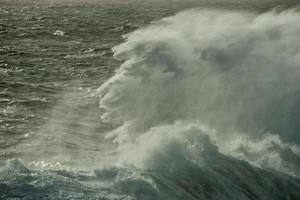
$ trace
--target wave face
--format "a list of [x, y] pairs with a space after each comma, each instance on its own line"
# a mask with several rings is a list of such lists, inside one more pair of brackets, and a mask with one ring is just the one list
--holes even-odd
[[50, 170], [37, 171], [28, 169], [19, 160], [11, 160], [0, 171], [0, 194], [2, 199], [16, 198], [21, 199], [79, 199], [124, 200], [197, 200], [201, 199], [228, 200], [237, 199], [242, 200], [263, 199], [278, 200], [287, 199], [296, 200], [300, 198], [300, 179], [275, 170], [266, 170], [252, 165], [248, 163], [223, 154], [218, 151], [218, 147], [211, 142], [206, 132], [191, 126], [183, 126], [177, 123], [177, 126], [168, 126], [152, 129], [151, 136], [143, 135], [137, 144], [122, 156], [122, 162], [100, 168], [91, 173], [85, 173], [80, 171]]
[[126, 42], [114, 48], [116, 58], [125, 61], [112, 77], [99, 88], [97, 92], [101, 99], [100, 106], [103, 112], [102, 119], [118, 126], [106, 136], [119, 144], [119, 155], [113, 162], [90, 173], [60, 170], [41, 171], [28, 169], [19, 160], [10, 160], [0, 171], [0, 197], [6, 199], [12, 197], [23, 199], [87, 199], [194, 200], [199, 199], [232, 200], [270, 199], [275, 200], [289, 199], [293, 200], [300, 199], [300, 147], [299, 122], [300, 56], [300, 16], [296, 11], [272, 12], [259, 15], [217, 10], [211, 11], [190, 10], [171, 17], [167, 18], [125, 36]]

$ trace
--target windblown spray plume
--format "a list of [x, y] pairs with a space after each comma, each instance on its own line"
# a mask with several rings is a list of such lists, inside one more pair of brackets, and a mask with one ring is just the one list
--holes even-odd
[[[224, 184], [231, 178], [246, 182], [242, 183], [233, 181], [234, 186], [223, 189], [219, 188], [212, 192], [213, 199], [226, 199], [226, 190], [239, 190], [229, 192], [230, 199], [265, 198], [273, 199], [285, 194], [288, 199], [290, 191], [276, 191], [281, 194], [268, 193], [275, 188], [266, 170], [295, 175], [299, 175], [300, 151], [299, 121], [300, 49], [300, 27], [298, 23], [300, 16], [296, 11], [291, 10], [280, 12], [274, 11], [259, 15], [238, 12], [189, 10], [172, 17], [167, 18], [125, 36], [126, 42], [114, 48], [116, 58], [125, 61], [112, 78], [99, 88], [101, 98], [100, 105], [105, 111], [102, 119], [121, 125], [107, 136], [120, 144], [121, 158], [126, 163], [130, 163], [146, 169], [167, 169], [181, 177], [188, 173], [191, 177], [199, 175], [196, 179], [185, 180], [187, 186], [199, 199], [205, 190], [204, 175], [211, 176], [217, 179], [212, 182], [212, 177], [208, 178], [212, 183], [220, 181]], [[271, 184], [270, 188], [261, 185], [257, 188], [253, 185], [262, 178]], [[207, 167], [215, 172], [210, 175], [202, 174]], [[254, 167], [234, 159], [247, 161], [259, 168]], [[247, 184], [247, 192], [241, 190], [242, 184]], [[262, 170], [259, 175], [254, 172], [260, 168]], [[256, 176], [253, 181], [248, 180], [251, 176]], [[217, 178], [215, 173], [223, 175]], [[194, 186], [200, 191], [193, 191]], [[239, 198], [233, 194], [240, 194]]]
[[[113, 77], [104, 83], [96, 92], [100, 97], [100, 107], [103, 112], [102, 119], [116, 126], [114, 130], [107, 134], [107, 138], [119, 144], [119, 156], [108, 166], [97, 170], [91, 175], [63, 171], [34, 174], [17, 161], [10, 162], [1, 172], [3, 177], [7, 174], [14, 174], [6, 178], [9, 182], [4, 186], [19, 189], [27, 185], [16, 184], [25, 179], [36, 180], [31, 186], [37, 197], [50, 193], [58, 197], [66, 197], [71, 194], [73, 199], [94, 199], [185, 200], [212, 199], [217, 200], [268, 199], [272, 200], [293, 199], [300, 199], [300, 147], [299, 123], [300, 99], [300, 15], [297, 11], [270, 12], [259, 15], [248, 13], [231, 12], [219, 10], [189, 10], [174, 16], [166, 18], [125, 36], [125, 42], [114, 48], [116, 58], [124, 61]], [[60, 185], [68, 185], [59, 189], [46, 184], [38, 184], [45, 178]], [[92, 187], [89, 181], [99, 184]]]
[[250, 14], [230, 13], [223, 11], [203, 11], [193, 10], [181, 13], [173, 17], [168, 18], [126, 36], [127, 41], [114, 49], [116, 58], [126, 61], [111, 79], [100, 87], [101, 100], [100, 104], [106, 111], [102, 118], [123, 125], [108, 135], [114, 137], [120, 143], [137, 140], [151, 129], [180, 122], [182, 126], [191, 124], [204, 126], [212, 130], [213, 134], [207, 133], [210, 138], [211, 136], [223, 152], [249, 155], [258, 150], [260, 155], [265, 153], [285, 160], [285, 151], [290, 151], [289, 156], [295, 156], [296, 165], [299, 161], [296, 155], [299, 150], [297, 146], [300, 141], [299, 115], [300, 53], [300, 26], [296, 25], [300, 18], [299, 14], [291, 10], [279, 13], [271, 12], [258, 16]]

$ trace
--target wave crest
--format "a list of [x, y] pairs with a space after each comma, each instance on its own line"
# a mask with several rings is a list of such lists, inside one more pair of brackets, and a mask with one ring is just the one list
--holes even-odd
[[[275, 11], [257, 15], [250, 13], [229, 12], [218, 10], [201, 11], [197, 10], [190, 10], [172, 17], [166, 18], [147, 27], [125, 36], [126, 42], [114, 48], [116, 58], [125, 61], [113, 77], [100, 87], [98, 91], [101, 98], [99, 106], [105, 110], [102, 119], [121, 125], [107, 135], [122, 145], [136, 142], [145, 137], [151, 141], [157, 127], [169, 127], [170, 131], [181, 128], [173, 124], [178, 122], [203, 124], [213, 130], [214, 141], [223, 153], [238, 157], [268, 168], [274, 168], [298, 175], [299, 151], [300, 136], [299, 115], [300, 64], [300, 28], [299, 24], [300, 16], [296, 11], [290, 10], [279, 13]], [[259, 152], [255, 147], [256, 141], [262, 141]], [[211, 133], [206, 133], [212, 138]], [[153, 146], [158, 145], [153, 142]]]

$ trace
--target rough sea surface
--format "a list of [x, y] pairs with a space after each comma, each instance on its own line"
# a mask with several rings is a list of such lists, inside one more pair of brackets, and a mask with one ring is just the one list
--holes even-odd
[[300, 200], [300, 128], [299, 124], [300, 80], [300, 15], [296, 1], [190, 1], [171, 0], [167, 1], [110, 0], [96, 1], [12, 1], [0, 0], [0, 199], [31, 199], [184, 200], [212, 199], [217, 200]]

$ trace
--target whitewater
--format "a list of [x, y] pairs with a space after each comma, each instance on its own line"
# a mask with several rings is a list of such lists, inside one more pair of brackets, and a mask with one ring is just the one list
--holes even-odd
[[300, 127], [299, 123], [300, 99], [300, 13], [296, 10], [275, 10], [259, 14], [255, 13], [235, 11], [192, 9], [158, 21], [124, 36], [125, 42], [113, 48], [114, 57], [123, 62], [114, 75], [90, 95], [98, 97], [102, 121], [113, 125], [114, 129], [106, 135], [106, 140], [117, 144], [116, 154], [94, 167], [95, 171], [85, 171], [61, 169], [42, 170], [31, 169], [19, 159], [8, 160], [6, 164], [0, 171], [0, 194], [2, 199], [98, 199], [181, 200], [212, 199], [217, 200], [284, 199], [295, 200], [300, 199]]

